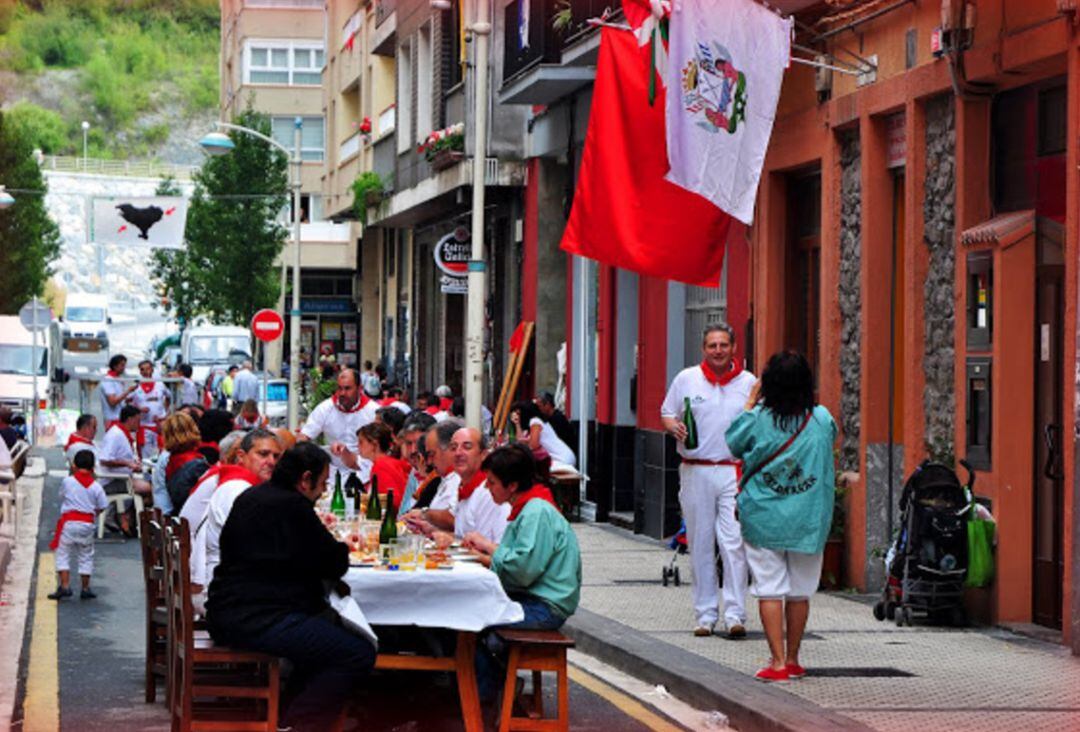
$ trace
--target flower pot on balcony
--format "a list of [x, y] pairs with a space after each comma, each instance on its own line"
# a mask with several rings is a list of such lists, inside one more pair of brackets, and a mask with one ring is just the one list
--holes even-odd
[[464, 152], [462, 151], [447, 149], [436, 151], [429, 161], [431, 168], [436, 171], [440, 171], [450, 167], [461, 161], [464, 157]]
[[378, 206], [384, 198], [384, 193], [376, 190], [369, 190], [364, 195], [364, 201], [367, 206], [370, 207]]

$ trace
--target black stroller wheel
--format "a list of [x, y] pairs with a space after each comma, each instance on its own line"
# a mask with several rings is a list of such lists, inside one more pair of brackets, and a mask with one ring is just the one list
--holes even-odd
[[665, 567], [662, 570], [662, 586], [667, 588], [669, 577], [669, 569]]
[[887, 602], [885, 608], [885, 612], [886, 618], [890, 621], [894, 621], [896, 617], [897, 604], [891, 602]]
[[673, 576], [674, 585], [677, 587], [681, 585], [681, 580], [678, 566], [674, 570], [674, 578]]
[[877, 621], [882, 621], [885, 619], [885, 607], [883, 601], [878, 601], [873, 608], [873, 615]]

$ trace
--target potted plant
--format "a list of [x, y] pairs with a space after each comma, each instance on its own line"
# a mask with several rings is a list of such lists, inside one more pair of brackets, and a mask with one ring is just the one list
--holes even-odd
[[846, 500], [852, 480], [857, 480], [856, 474], [849, 472], [843, 472], [838, 469], [836, 473], [836, 482], [834, 495], [832, 524], [825, 547], [822, 567], [821, 588], [828, 590], [842, 589], [844, 582], [845, 531], [846, 527]]
[[384, 183], [378, 174], [372, 171], [366, 171], [358, 176], [352, 184], [351, 189], [354, 195], [353, 210], [356, 217], [363, 225], [367, 225], [367, 211], [368, 207], [377, 205], [383, 198], [385, 191]]
[[445, 129], [434, 131], [418, 146], [418, 152], [423, 153], [426, 159], [434, 170], [443, 170], [460, 161], [464, 156], [464, 123], [458, 123]]

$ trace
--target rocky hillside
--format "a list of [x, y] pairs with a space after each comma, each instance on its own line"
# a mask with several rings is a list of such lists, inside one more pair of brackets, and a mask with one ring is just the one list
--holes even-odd
[[82, 155], [82, 120], [89, 121], [88, 146], [90, 157], [117, 158], [148, 158], [183, 164], [198, 164], [202, 156], [194, 143], [217, 117], [218, 81], [219, 15], [217, 0], [0, 0], [0, 106], [7, 117], [33, 130], [39, 147], [49, 154]]

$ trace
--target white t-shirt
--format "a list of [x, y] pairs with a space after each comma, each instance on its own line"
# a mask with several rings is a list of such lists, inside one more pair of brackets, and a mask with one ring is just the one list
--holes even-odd
[[70, 447], [65, 450], [65, 458], [69, 464], [73, 464], [75, 455], [83, 451], [91, 451], [95, 456], [95, 463], [97, 462], [98, 450], [97, 446], [92, 443], [78, 442], [73, 442]]
[[184, 503], [179, 515], [188, 521], [192, 549], [191, 566], [194, 567], [196, 563], [196, 538], [198, 530], [205, 520], [210, 501], [218, 485], [220, 474], [216, 470], [212, 474], [206, 475], [197, 482], [195, 489]]
[[184, 378], [179, 387], [179, 391], [178, 398], [181, 405], [188, 404], [201, 404], [199, 386], [192, 380], [188, 378]]
[[548, 452], [552, 460], [576, 467], [576, 457], [570, 447], [560, 439], [550, 424], [539, 418], [533, 417], [529, 422], [530, 429], [536, 425], [541, 425], [540, 442], [541, 447]]
[[430, 510], [448, 510], [452, 513], [456, 513], [458, 502], [458, 493], [461, 481], [460, 476], [458, 473], [452, 471], [442, 478], [437, 492], [429, 506]]
[[441, 422], [451, 417], [451, 414], [447, 411], [440, 410], [434, 413], [433, 417], [437, 423]]
[[[378, 407], [374, 401], [370, 400], [361, 408], [345, 413], [335, 405], [332, 399], [327, 399], [318, 405], [311, 413], [301, 432], [310, 439], [316, 439], [321, 433], [329, 444], [340, 442], [354, 454], [358, 453], [358, 443], [357, 432], [361, 427], [374, 421]], [[332, 465], [334, 469], [330, 478], [332, 484], [337, 472], [342, 472], [343, 482], [351, 471], [337, 456], [331, 456]], [[371, 462], [359, 457], [359, 466], [356, 472], [362, 483], [367, 483], [370, 478]]]
[[461, 538], [470, 532], [477, 532], [497, 544], [501, 541], [502, 536], [506, 529], [511, 508], [509, 503], [497, 504], [493, 499], [485, 483], [478, 486], [467, 499], [458, 501], [456, 508], [454, 533]]
[[399, 400], [395, 400], [388, 405], [389, 407], [398, 409], [404, 414], [408, 415], [412, 411], [410, 406], [403, 402]]
[[730, 460], [732, 456], [725, 439], [726, 430], [743, 409], [756, 380], [753, 374], [743, 371], [725, 386], [712, 385], [706, 378], [699, 364], [682, 370], [674, 379], [661, 406], [661, 416], [681, 419], [684, 409], [684, 399], [689, 397], [698, 435], [698, 448], [688, 451], [682, 442], [676, 442], [679, 455], [688, 458], [713, 461]]
[[101, 485], [96, 480], [88, 487], [84, 487], [74, 476], [68, 476], [63, 479], [60, 489], [61, 504], [60, 513], [75, 511], [92, 514], [98, 511], [104, 511], [107, 507], [107, 498]]
[[118, 420], [120, 412], [124, 404], [123, 400], [119, 402], [114, 406], [110, 406], [106, 397], [111, 396], [115, 397], [122, 396], [125, 392], [127, 388], [125, 383], [116, 378], [106, 375], [100, 383], [98, 388], [101, 395], [102, 410], [102, 414], [105, 424]]
[[[128, 433], [119, 425], [115, 425], [105, 432], [98, 455], [99, 461], [124, 461], [129, 462], [136, 459]], [[108, 472], [126, 475], [130, 475], [132, 471], [130, 467], [110, 466], [103, 466]]]
[[214, 491], [207, 508], [205, 520], [196, 535], [196, 543], [201, 545], [202, 561], [196, 564], [194, 548], [192, 553], [191, 572], [191, 582], [208, 587], [216, 567], [220, 562], [220, 537], [234, 502], [251, 484], [245, 480], [235, 479], [222, 484]]
[[168, 391], [161, 382], [154, 382], [151, 390], [147, 393], [141, 386], [134, 391], [129, 399], [133, 405], [141, 410], [147, 408], [147, 412], [141, 414], [141, 424], [145, 426], [156, 426], [157, 420], [163, 419], [167, 414], [169, 395]]

